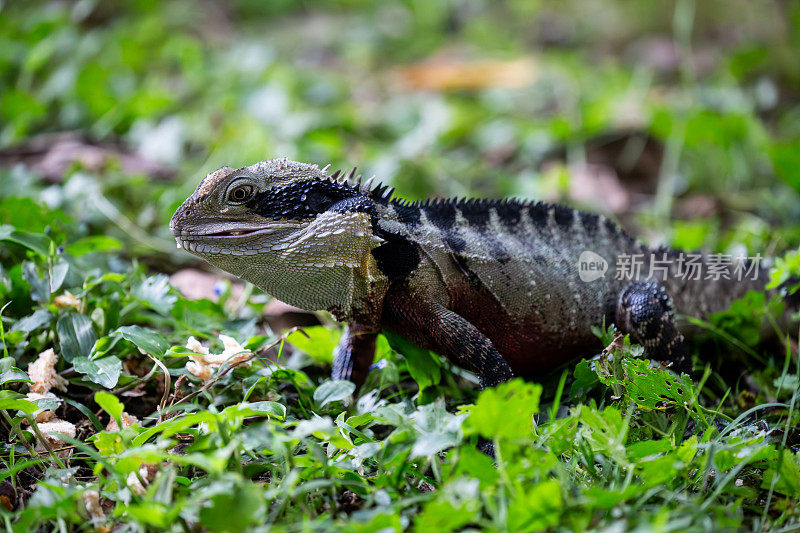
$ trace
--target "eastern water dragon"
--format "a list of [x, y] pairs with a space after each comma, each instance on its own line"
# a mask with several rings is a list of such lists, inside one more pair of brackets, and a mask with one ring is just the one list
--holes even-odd
[[[675, 323], [675, 312], [705, 319], [752, 289], [762, 290], [767, 282], [766, 268], [747, 260], [730, 265], [741, 275], [712, 276], [712, 255], [697, 255], [695, 263], [701, 274], [686, 276], [688, 266], [682, 252], [665, 248], [651, 249], [637, 242], [608, 218], [550, 203], [510, 200], [457, 199], [411, 202], [393, 197], [393, 189], [359, 177], [281, 158], [261, 162], [239, 169], [223, 167], [207, 175], [172, 217], [170, 228], [179, 246], [221, 269], [250, 282], [283, 301], [306, 310], [325, 310], [347, 325], [334, 356], [333, 377], [362, 384], [373, 361], [377, 333], [386, 328], [475, 372], [484, 388], [516, 376], [533, 377], [577, 357], [597, 351], [598, 343], [591, 326], [611, 323], [643, 346], [650, 358], [673, 362], [676, 369], [687, 370], [690, 360], [684, 340]], [[638, 276], [621, 276], [607, 268], [638, 257]]]

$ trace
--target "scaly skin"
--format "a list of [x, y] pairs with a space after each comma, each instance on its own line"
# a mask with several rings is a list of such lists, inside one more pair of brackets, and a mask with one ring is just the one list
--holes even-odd
[[[706, 318], [752, 289], [764, 289], [766, 272], [757, 268], [755, 280], [684, 280], [679, 276], [678, 251], [653, 250], [655, 259], [670, 258], [667, 279], [649, 277], [651, 250], [632, 239], [607, 218], [552, 204], [488, 200], [435, 200], [417, 204], [391, 198], [392, 189], [360, 182], [360, 177], [331, 175], [316, 166], [275, 158], [236, 170], [226, 167], [209, 174], [173, 216], [170, 226], [178, 245], [218, 267], [244, 279], [285, 302], [307, 310], [326, 310], [348, 325], [335, 354], [333, 377], [362, 383], [373, 359], [376, 333], [388, 328], [477, 372], [483, 386], [491, 386], [517, 375], [531, 377], [598, 348], [591, 326], [612, 322], [644, 346], [652, 358], [675, 362], [678, 368], [687, 369], [688, 353], [673, 319], [674, 312]], [[578, 262], [583, 251], [592, 251], [613, 267], [621, 255], [644, 254], [641, 279], [622, 281], [611, 273], [589, 282], [580, 280]]]

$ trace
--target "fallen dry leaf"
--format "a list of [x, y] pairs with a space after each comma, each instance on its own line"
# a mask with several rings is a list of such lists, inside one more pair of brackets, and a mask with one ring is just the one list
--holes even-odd
[[[39, 429], [47, 442], [52, 449], [57, 449], [65, 446], [65, 442], [60, 439], [57, 434], [64, 434], [72, 438], [76, 436], [76, 426], [68, 421], [54, 419], [49, 422], [38, 424]], [[72, 448], [67, 449], [54, 452], [61, 457], [65, 457], [72, 454]], [[35, 450], [42, 452], [47, 449], [42, 442], [37, 442]]]
[[139, 468], [138, 472], [131, 472], [126, 479], [126, 483], [133, 493], [139, 496], [144, 496], [146, 493], [146, 486], [150, 484], [153, 480], [158, 471], [158, 466], [150, 463], [145, 463]]
[[9, 167], [19, 164], [23, 164], [47, 180], [57, 182], [62, 180], [75, 163], [90, 171], [101, 171], [112, 164], [119, 165], [125, 174], [141, 174], [160, 179], [168, 179], [174, 175], [174, 169], [132, 153], [123, 150], [107, 143], [103, 144], [90, 142], [77, 132], [63, 132], [40, 135], [30, 138], [25, 145], [0, 150], [0, 167]]
[[[214, 301], [218, 300], [219, 295], [218, 290], [219, 284], [226, 278], [196, 269], [183, 269], [176, 272], [170, 276], [170, 284], [180, 291], [183, 296], [192, 300], [207, 299]], [[234, 299], [238, 300], [243, 292], [243, 283], [233, 281], [231, 284], [231, 292]]]
[[[55, 410], [40, 409], [42, 410], [37, 411], [35, 415], [36, 422], [40, 423], [52, 421], [55, 417]], [[51, 392], [38, 393], [36, 392], [30, 392], [26, 395], [28, 400], [33, 401], [46, 398], [51, 399], [59, 399], [56, 395]]]
[[71, 307], [77, 309], [81, 306], [81, 300], [76, 297], [68, 291], [65, 291], [64, 293], [56, 297], [53, 302], [57, 308]]
[[[121, 416], [121, 421], [123, 429], [131, 426], [138, 423], [139, 419], [135, 416], [129, 414], [124, 411]], [[106, 427], [106, 431], [117, 431], [119, 428], [115, 419], [113, 417]]]
[[101, 505], [99, 492], [95, 490], [88, 490], [83, 493], [83, 502], [88, 515], [92, 523], [95, 528], [99, 527], [107, 519]]
[[[224, 349], [222, 353], [218, 354], [211, 354], [208, 348], [203, 346], [196, 338], [190, 337], [187, 342], [186, 347], [196, 353], [189, 355], [190, 361], [187, 362], [185, 367], [188, 372], [204, 381], [210, 379], [216, 369], [226, 362], [231, 365], [239, 364], [253, 355], [251, 351], [245, 349], [234, 339], [225, 335], [219, 335], [219, 339], [223, 342]], [[251, 361], [246, 361], [247, 366], [251, 364]]]
[[509, 61], [463, 61], [448, 59], [438, 59], [399, 68], [394, 71], [394, 75], [401, 84], [412, 90], [429, 90], [442, 91], [466, 89], [483, 89], [499, 87], [506, 88], [520, 88], [531, 84], [537, 77], [537, 64], [531, 56]]
[[578, 163], [569, 165], [570, 180], [569, 193], [571, 198], [581, 203], [595, 206], [609, 212], [618, 213], [628, 210], [630, 206], [630, 195], [621, 183], [614, 169], [603, 165]]
[[52, 348], [40, 353], [36, 361], [31, 362], [28, 366], [27, 373], [33, 382], [30, 386], [30, 391], [43, 394], [49, 392], [53, 387], [66, 392], [67, 380], [56, 373], [55, 366], [59, 358], [54, 352]]

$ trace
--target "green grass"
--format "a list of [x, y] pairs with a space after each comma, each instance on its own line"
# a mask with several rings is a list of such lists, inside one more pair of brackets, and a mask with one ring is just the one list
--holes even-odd
[[[567, 365], [532, 382], [515, 381], [480, 394], [474, 376], [396, 336], [379, 337], [376, 364], [362, 390], [328, 379], [331, 353], [341, 331], [322, 313], [323, 324], [288, 334], [272, 330], [264, 315], [268, 296], [221, 280], [209, 299], [191, 300], [170, 285], [169, 275], [196, 262], [175, 248], [167, 229], [168, 218], [207, 172], [223, 165], [242, 166], [273, 155], [344, 167], [356, 164], [412, 199], [430, 195], [543, 196], [599, 211], [609, 206], [571, 193], [584, 161], [595, 163], [595, 148], [620, 139], [656, 161], [624, 186], [637, 193], [627, 209], [611, 214], [655, 244], [776, 256], [775, 285], [800, 272], [800, 119], [800, 75], [796, 60], [800, 3], [667, 2], [656, 6], [623, 2], [543, 2], [328, 2], [317, 4], [233, 2], [214, 12], [212, 3], [13, 3], [0, 8], [0, 408], [0, 520], [9, 531], [60, 530], [202, 531], [283, 530], [525, 530], [792, 531], [800, 527], [799, 371], [796, 328], [769, 336], [782, 305], [756, 292], [702, 324], [692, 345], [697, 381], [659, 367], [609, 328], [597, 330], [596, 358]], [[403, 85], [401, 67], [420, 64], [438, 53], [441, 61], [531, 61], [533, 79], [520, 86], [414, 91]], [[103, 149], [136, 155], [171, 171], [153, 177], [113, 153], [102, 165], [70, 162], [58, 177], [40, 175], [33, 158], [18, 166], [7, 155], [21, 145], [31, 154], [45, 133], [73, 131]], [[221, 364], [205, 382], [187, 371], [189, 336], [219, 354], [226, 334], [255, 356], [247, 365]], [[31, 362], [51, 347], [60, 358], [55, 370], [68, 382], [54, 397], [30, 400]], [[35, 450], [43, 408], [76, 425], [75, 436]], [[669, 69], [638, 59], [644, 37], [665, 38], [681, 52]], [[479, 437], [494, 441], [496, 461], [477, 451]], [[621, 175], [630, 170], [624, 157], [609, 165]]]
[[[790, 354], [753, 375], [764, 390], [756, 397], [716, 393], [708, 383], [710, 367], [697, 385], [641, 358], [641, 348], [611, 341], [613, 331], [598, 331], [598, 347], [614, 345], [597, 360], [572, 366], [544, 386], [517, 380], [479, 394], [474, 384], [438, 358], [395, 339], [378, 341], [379, 364], [358, 397], [351, 383], [327, 380], [325, 363], [339, 332], [323, 325], [290, 334], [289, 340], [314, 358], [295, 358], [279, 365], [264, 357], [266, 345], [286, 350], [282, 337], [253, 335], [261, 304], [251, 302], [235, 310], [229, 302], [191, 301], [174, 292], [161, 274], [147, 276], [143, 267], [119, 260], [113, 273], [103, 268], [114, 258], [114, 251], [61, 252], [45, 234], [27, 234], [28, 245], [17, 231], [8, 236], [6, 252], [20, 261], [4, 272], [4, 294], [31, 293], [23, 312], [14, 297], [4, 311], [26, 314], [0, 333], [7, 355], [1, 360], [2, 408], [14, 430], [4, 448], [2, 482], [24, 497], [15, 511], [2, 510], [7, 527], [23, 532], [47, 523], [77, 526], [86, 522], [85, 495], [94, 490], [105, 504], [105, 518], [96, 525], [128, 523], [154, 529], [233, 531], [268, 524], [292, 530], [311, 529], [376, 530], [384, 527], [452, 530], [468, 526], [513, 531], [548, 528], [579, 530], [611, 527], [686, 530], [766, 526], [777, 531], [797, 523], [800, 467], [794, 448], [797, 419], [797, 360]], [[259, 356], [249, 365], [221, 365], [206, 384], [186, 371], [188, 336], [200, 337], [218, 348], [217, 333], [232, 335]], [[62, 355], [61, 372], [70, 382], [59, 400], [25, 400], [27, 376], [22, 369], [33, 354], [52, 346]], [[57, 416], [80, 423], [76, 438], [66, 438], [54, 454], [29, 452], [22, 439], [34, 441], [28, 415], [40, 408], [55, 408]], [[141, 420], [123, 429], [104, 430], [109, 420], [121, 420], [123, 410]], [[494, 441], [496, 463], [475, 448], [479, 435]], [[75, 296], [77, 308], [56, 306], [54, 296], [68, 290]], [[754, 298], [741, 314], [764, 311], [764, 298]], [[30, 292], [39, 279], [40, 293]], [[77, 243], [65, 249], [84, 251]]]

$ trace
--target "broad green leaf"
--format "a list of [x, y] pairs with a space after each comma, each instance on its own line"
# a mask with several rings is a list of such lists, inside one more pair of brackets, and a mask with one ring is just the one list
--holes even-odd
[[53, 317], [52, 313], [46, 309], [40, 308], [31, 314], [19, 320], [12, 326], [11, 331], [21, 331], [28, 333], [49, 324]]
[[16, 230], [0, 240], [16, 243], [42, 256], [49, 256], [52, 240], [47, 236], [42, 234]]
[[563, 504], [561, 489], [558, 480], [548, 480], [536, 484], [519, 487], [523, 490], [511, 502], [508, 507], [508, 531], [535, 531], [544, 530], [557, 524], [560, 518]]
[[[347, 533], [376, 533], [374, 532], [387, 533], [391, 532], [398, 533], [404, 530], [399, 513], [395, 512], [377, 512], [374, 514], [365, 516], [345, 523], [343, 530]], [[369, 520], [363, 523], [357, 520]], [[390, 497], [386, 496], [387, 500]]]
[[315, 401], [322, 407], [331, 402], [344, 400], [350, 397], [355, 390], [355, 384], [349, 381], [343, 380], [330, 380], [321, 384], [315, 391], [313, 397]]
[[346, 423], [350, 426], [355, 428], [373, 421], [375, 419], [372, 413], [366, 412], [358, 415], [351, 416], [347, 418]]
[[125, 449], [125, 444], [119, 431], [113, 431], [111, 432], [103, 430], [93, 435], [90, 439], [94, 444], [98, 451], [103, 455], [114, 455], [122, 453]]
[[762, 325], [769, 311], [768, 303], [764, 292], [756, 291], [748, 291], [745, 296], [732, 302], [729, 307], [719, 312], [714, 313], [709, 317], [709, 321], [724, 331], [741, 340], [748, 346], [756, 345], [760, 340]]
[[149, 428], [134, 439], [133, 445], [138, 446], [144, 443], [153, 436], [162, 433], [166, 438], [180, 432], [188, 432], [193, 427], [199, 424], [204, 423], [210, 426], [216, 424], [218, 415], [213, 414], [207, 411], [201, 411], [190, 415], [180, 416], [165, 421], [153, 427]]
[[84, 255], [91, 252], [109, 251], [113, 251], [121, 249], [121, 243], [114, 238], [102, 235], [96, 235], [83, 238], [65, 247], [65, 252], [76, 257]]
[[470, 415], [465, 426], [465, 431], [474, 434], [480, 434], [489, 438], [522, 438], [532, 436], [533, 424], [533, 415], [538, 412], [541, 385], [526, 382], [520, 379], [515, 379], [492, 388], [488, 388], [482, 391], [475, 405], [468, 409]]
[[149, 526], [151, 526], [157, 530], [168, 530], [173, 519], [168, 507], [155, 502], [145, 500], [141, 502], [133, 502], [125, 506], [125, 513], [135, 520]]
[[230, 406], [223, 410], [222, 414], [230, 419], [237, 417], [246, 417], [263, 416], [272, 417], [283, 420], [286, 414], [286, 407], [278, 402], [268, 401], [261, 401], [259, 402], [244, 402]]
[[796, 191], [800, 192], [800, 154], [796, 142], [790, 142], [788, 143], [777, 143], [770, 146], [769, 155], [772, 161], [774, 167], [775, 173]]
[[440, 362], [438, 358], [428, 350], [419, 347], [407, 339], [391, 331], [386, 331], [384, 334], [392, 348], [399, 353], [406, 359], [409, 372], [411, 376], [418, 384], [421, 391], [430, 386], [438, 384], [441, 379]]
[[479, 505], [477, 501], [463, 501], [458, 505], [454, 505], [454, 503], [445, 499], [441, 498], [429, 502], [418, 516], [415, 525], [415, 530], [422, 532], [446, 532], [455, 531], [460, 529], [474, 520], [478, 514]]
[[[121, 452], [115, 465], [115, 469], [119, 472], [126, 474], [136, 471], [144, 464], [157, 464], [162, 461], [169, 459], [169, 455], [152, 444], [144, 444], [144, 445], [129, 448]], [[127, 433], [123, 435], [129, 442], [133, 439], [129, 438], [143, 428], [132, 426], [123, 430]]]
[[91, 381], [109, 389], [115, 387], [119, 379], [121, 371], [121, 363], [120, 359], [114, 356], [107, 356], [102, 358], [93, 360], [83, 357], [77, 357], [72, 362], [76, 371], [84, 375]]
[[132, 296], [160, 314], [167, 316], [177, 300], [176, 296], [169, 293], [170, 288], [169, 283], [169, 277], [164, 274], [157, 274], [147, 278], [141, 282], [134, 285], [131, 290]]
[[95, 402], [113, 418], [117, 421], [118, 427], [121, 427], [121, 419], [124, 407], [117, 397], [105, 391], [97, 391], [94, 396]]
[[79, 313], [71, 312], [61, 316], [57, 322], [56, 329], [58, 336], [62, 355], [67, 362], [71, 362], [77, 357], [87, 357], [91, 355], [92, 348], [97, 340], [91, 321], [87, 316]]
[[50, 292], [53, 293], [59, 290], [63, 284], [69, 270], [69, 263], [68, 263], [62, 259], [53, 265], [50, 270]]
[[613, 406], [609, 406], [602, 410], [586, 404], [577, 407], [576, 413], [581, 423], [579, 434], [591, 449], [612, 458], [620, 464], [627, 465], [628, 461], [624, 445], [627, 435], [625, 421], [620, 411]]
[[255, 415], [264, 415], [274, 417], [281, 420], [285, 419], [286, 413], [286, 407], [280, 403], [272, 401], [260, 401], [256, 402], [244, 403], [240, 405]]
[[773, 386], [779, 389], [790, 391], [794, 391], [800, 387], [800, 377], [796, 374], [786, 374], [785, 377], [783, 376], [776, 377], [773, 381]]
[[58, 398], [43, 397], [45, 398], [39, 398], [31, 401], [37, 405], [39, 411], [52, 410], [56, 409], [61, 405], [61, 400]]
[[109, 272], [110, 273], [98, 274], [91, 274], [85, 279], [84, 286], [86, 289], [94, 287], [99, 284], [108, 282], [121, 283], [126, 279], [124, 274]]
[[456, 445], [459, 441], [457, 434], [451, 433], [435, 432], [437, 433], [422, 433], [415, 441], [411, 451], [411, 457], [425, 457], [433, 455]]
[[[798, 275], [800, 275], [800, 250], [790, 250], [782, 257], [776, 258], [774, 265], [770, 272], [770, 280], [766, 287], [768, 289], [773, 289], [793, 278], [797, 280]], [[795, 281], [791, 286], [790, 290], [798, 284]]]
[[68, 223], [69, 219], [63, 212], [51, 209], [41, 203], [36, 202], [30, 198], [16, 197], [11, 197], [0, 200], [0, 224], [13, 224], [14, 229], [41, 235], [47, 230], [48, 226], [52, 227]]
[[193, 354], [197, 354], [194, 351], [184, 346], [172, 346], [166, 351], [165, 356], [168, 357], [187, 357]]
[[497, 469], [494, 464], [493, 459], [480, 451], [476, 447], [467, 445], [458, 448], [448, 452], [449, 458], [454, 459], [457, 452], [458, 463], [453, 465], [451, 460], [447, 467], [453, 469], [450, 477], [464, 476], [468, 476], [479, 480], [482, 488], [487, 488], [495, 484], [499, 476]]
[[[612, 509], [624, 501], [637, 496], [640, 492], [641, 488], [634, 485], [630, 485], [624, 490], [620, 490], [616, 487], [610, 490], [600, 486], [592, 486], [587, 488], [584, 492], [584, 496], [590, 503], [593, 508], [602, 509]], [[673, 470], [668, 472], [673, 475]]]
[[36, 301], [42, 303], [48, 303], [50, 296], [50, 287], [49, 280], [34, 262], [30, 261], [25, 261], [22, 265], [22, 278], [27, 281], [31, 288], [31, 297]]
[[152, 330], [133, 325], [134, 326], [125, 326], [117, 328], [113, 333], [118, 335], [132, 343], [145, 352], [155, 357], [159, 358], [163, 357], [165, 352], [170, 348], [170, 344], [159, 334]]
[[285, 339], [296, 348], [303, 352], [316, 361], [328, 364], [332, 363], [333, 352], [341, 336], [341, 331], [337, 329], [324, 326], [313, 326], [302, 329], [308, 336], [300, 331], [296, 331], [291, 334]]
[[592, 388], [600, 383], [597, 374], [592, 368], [595, 362], [583, 360], [576, 364], [573, 372], [575, 379], [570, 388], [570, 394], [574, 397], [581, 397], [587, 394]]
[[697, 452], [698, 448], [698, 437], [694, 435], [684, 441], [679, 447], [677, 451], [677, 457], [683, 462], [688, 464], [695, 456]]
[[30, 401], [22, 399], [0, 398], [0, 409], [5, 410], [18, 410], [28, 414], [33, 413], [38, 410], [38, 406], [34, 403]]
[[624, 357], [621, 362], [624, 372], [624, 378], [620, 379], [611, 374], [601, 365], [597, 366], [598, 375], [601, 381], [607, 385], [615, 384], [623, 387], [625, 396], [642, 408], [650, 410], [661, 409], [668, 405], [687, 410], [691, 416], [701, 419], [701, 415], [693, 404], [695, 394], [694, 385], [689, 376], [683, 375], [679, 378], [670, 372], [662, 369], [649, 366], [650, 360]]
[[419, 434], [412, 448], [411, 457], [429, 456], [456, 445], [460, 440], [460, 434], [461, 426], [466, 416], [465, 414], [452, 414], [446, 408], [443, 399], [439, 398], [434, 402], [419, 406], [415, 412], [411, 413], [409, 417]]
[[244, 482], [238, 483], [211, 497], [200, 510], [199, 514], [201, 522], [205, 528], [215, 533], [236, 533], [247, 530], [251, 526], [259, 524], [265, 511], [266, 504], [263, 492], [259, 485]]
[[646, 457], [669, 452], [673, 449], [673, 445], [666, 439], [661, 439], [657, 440], [647, 440], [636, 442], [626, 447], [628, 458], [632, 461], [640, 460]]
[[291, 434], [294, 438], [301, 439], [313, 434], [314, 435], [322, 435], [331, 433], [335, 429], [330, 417], [326, 417], [314, 416], [311, 418], [299, 421], [293, 429]]
[[270, 375], [272, 379], [281, 382], [293, 383], [296, 385], [305, 385], [309, 383], [309, 379], [307, 375], [301, 371], [292, 369], [279, 367], [274, 369]]
[[265, 345], [274, 340], [274, 336], [261, 335], [257, 335], [248, 338], [243, 344], [243, 348], [244, 348], [252, 352], [255, 352], [263, 348]]
[[27, 336], [27, 333], [20, 331], [10, 331], [5, 333], [4, 340], [7, 346], [14, 346], [19, 344], [23, 342]]
[[27, 373], [17, 368], [13, 367], [0, 373], [0, 385], [4, 385], [9, 383], [22, 382], [26, 382], [30, 383], [31, 381]]
[[190, 466], [195, 466], [213, 475], [221, 475], [225, 470], [233, 453], [233, 445], [228, 446], [214, 450], [213, 453], [206, 453], [196, 452], [180, 456], [173, 457], [174, 462], [178, 464]]
[[800, 497], [800, 456], [788, 450], [783, 450], [782, 455], [776, 458], [771, 466], [765, 471], [762, 483], [762, 488], [769, 489], [773, 483], [776, 491], [783, 494], [794, 497]]
[[98, 359], [103, 357], [108, 354], [120, 340], [122, 336], [104, 336], [97, 339], [92, 349], [90, 359]]

